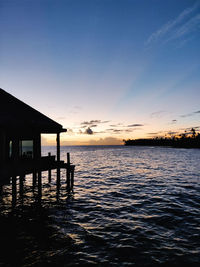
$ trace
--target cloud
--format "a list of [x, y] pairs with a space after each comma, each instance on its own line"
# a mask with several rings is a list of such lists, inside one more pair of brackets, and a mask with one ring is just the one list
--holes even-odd
[[125, 130], [117, 129], [113, 129], [113, 133], [119, 133], [124, 131]]
[[174, 118], [171, 122], [171, 124], [176, 124], [177, 122], [176, 118], [175, 120]]
[[186, 23], [185, 20], [190, 16], [191, 16], [194, 11], [198, 8], [199, 4], [196, 4], [191, 7], [187, 8], [180, 13], [174, 20], [170, 20], [159, 29], [150, 35], [146, 42], [145, 43], [146, 46], [148, 46], [164, 38], [165, 38], [166, 41], [179, 38], [194, 31], [198, 29], [200, 20], [200, 14], [193, 15], [192, 19], [191, 17], [190, 17], [188, 21]]
[[159, 132], [150, 132], [152, 133], [148, 133], [148, 135], [157, 135], [161, 133]]
[[123, 130], [125, 129], [121, 129], [109, 128], [110, 129], [106, 129], [106, 132], [112, 132], [117, 133], [125, 131]]
[[193, 113], [187, 113], [189, 114], [180, 115], [180, 117], [185, 118], [185, 117], [189, 117], [193, 115]]
[[[193, 128], [197, 130], [200, 128], [200, 126], [191, 126], [191, 127], [188, 127], [185, 129], [184, 130], [186, 130], [186, 131], [191, 131], [192, 128]], [[182, 130], [183, 130], [183, 129]]]
[[197, 114], [200, 114], [200, 110], [193, 112], [181, 115], [179, 116], [183, 118], [193, 116]]
[[81, 125], [89, 125], [97, 123], [101, 123], [101, 120], [93, 120], [89, 121], [85, 121], [81, 122]]
[[94, 134], [93, 130], [92, 129], [88, 127], [85, 131], [84, 133], [90, 135]]
[[179, 133], [176, 131], [170, 131], [166, 134], [171, 135], [173, 135]]
[[123, 124], [122, 123], [119, 123], [110, 125], [108, 126], [112, 127], [116, 127], [123, 126]]
[[138, 127], [140, 126], [144, 126], [142, 125], [137, 124], [136, 128], [135, 126], [122, 126], [125, 127], [129, 127], [128, 129], [122, 128], [124, 129], [118, 128], [120, 129], [112, 128], [107, 129], [104, 131], [110, 133], [114, 134], [125, 133], [130, 133], [137, 130], [141, 130], [142, 129]]
[[136, 130], [140, 130], [138, 129], [128, 129], [124, 130], [124, 132], [129, 133], [130, 133]]
[[140, 127], [145, 125], [142, 124], [132, 124], [130, 125], [126, 126], [128, 127]]
[[199, 29], [200, 23], [200, 14], [198, 14], [192, 18], [187, 22], [175, 31], [172, 35], [167, 41], [173, 40], [174, 39], [181, 38], [183, 36], [191, 33], [194, 32]]
[[109, 121], [94, 120], [90, 120], [92, 121], [85, 121], [81, 122], [81, 125], [86, 126], [88, 126], [93, 127], [90, 125], [96, 125], [95, 128], [97, 125], [98, 124], [108, 123]]

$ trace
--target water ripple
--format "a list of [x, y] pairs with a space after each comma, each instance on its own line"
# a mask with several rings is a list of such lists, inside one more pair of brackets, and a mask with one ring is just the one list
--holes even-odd
[[[52, 173], [52, 184], [48, 183], [47, 173], [43, 173], [43, 186], [42, 199], [38, 202], [37, 192], [33, 190], [31, 183], [31, 177], [27, 177], [23, 199], [18, 195], [16, 208], [12, 211], [11, 198], [11, 186], [4, 187], [1, 199], [1, 239], [5, 242], [4, 256], [0, 257], [0, 265], [12, 266], [10, 257], [6, 257], [6, 248], [14, 252], [18, 260], [15, 266], [103, 266], [189, 266], [187, 265], [198, 266], [200, 259], [200, 164], [200, 150], [190, 149], [183, 149], [143, 147], [62, 147], [61, 154], [64, 160], [67, 152], [71, 152], [71, 159], [76, 166], [74, 193], [66, 194], [65, 173], [61, 175], [62, 184], [59, 192], [56, 192], [56, 173]], [[43, 153], [53, 152], [52, 148], [43, 148]]]

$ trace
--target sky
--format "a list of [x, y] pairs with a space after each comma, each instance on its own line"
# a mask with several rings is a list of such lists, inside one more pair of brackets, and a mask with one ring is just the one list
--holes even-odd
[[[198, 131], [200, 127], [200, 0], [16, 0], [0, 0], [0, 87], [41, 112], [63, 125], [68, 131], [61, 136], [61, 145], [113, 145], [122, 144], [123, 139], [145, 138], [178, 134], [194, 127]], [[49, 145], [55, 143], [55, 135], [43, 135], [43, 144]]]

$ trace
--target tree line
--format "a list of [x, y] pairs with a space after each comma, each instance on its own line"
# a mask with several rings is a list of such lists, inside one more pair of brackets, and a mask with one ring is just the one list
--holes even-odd
[[131, 139], [123, 140], [125, 146], [166, 146], [188, 148], [200, 148], [200, 133], [196, 133], [195, 129], [193, 128], [192, 128], [190, 133], [185, 132], [177, 136], [165, 137], [160, 137], [141, 139]]

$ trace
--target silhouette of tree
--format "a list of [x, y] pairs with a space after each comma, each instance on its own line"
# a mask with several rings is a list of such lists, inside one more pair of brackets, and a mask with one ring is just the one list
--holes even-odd
[[192, 133], [192, 137], [195, 138], [196, 134], [196, 132], [194, 128], [191, 129]]

